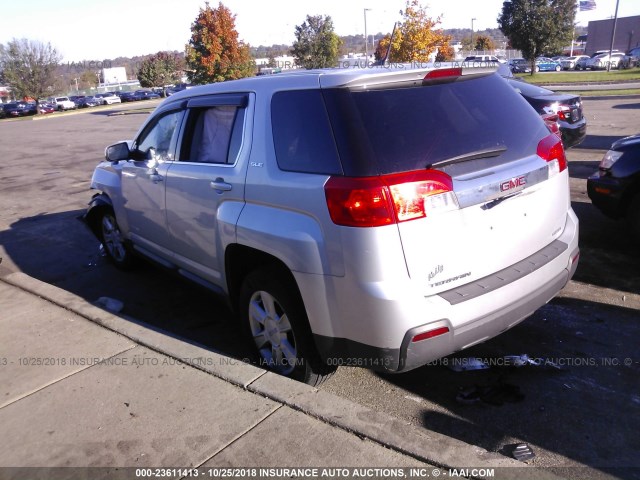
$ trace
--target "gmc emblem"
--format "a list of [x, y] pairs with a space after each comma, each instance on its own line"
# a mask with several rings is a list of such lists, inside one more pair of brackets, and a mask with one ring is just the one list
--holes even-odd
[[526, 185], [526, 179], [524, 175], [523, 176], [517, 177], [501, 183], [500, 186], [500, 191], [503, 192], [517, 188], [522, 187]]

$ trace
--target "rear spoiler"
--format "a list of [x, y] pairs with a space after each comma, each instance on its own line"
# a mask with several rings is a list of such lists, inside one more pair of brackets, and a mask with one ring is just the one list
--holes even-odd
[[337, 87], [344, 87], [357, 90], [382, 88], [386, 86], [403, 87], [417, 86], [429, 83], [437, 83], [453, 81], [462, 77], [490, 75], [497, 71], [498, 66], [491, 65], [474, 66], [470, 63], [460, 62], [446, 62], [424, 63], [415, 62], [407, 64], [391, 64], [387, 66], [376, 66], [356, 71], [352, 69], [347, 70], [342, 73], [334, 72], [320, 76], [320, 86], [324, 88]]

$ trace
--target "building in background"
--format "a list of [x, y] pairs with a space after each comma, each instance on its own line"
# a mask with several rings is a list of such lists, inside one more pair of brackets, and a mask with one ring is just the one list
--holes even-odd
[[[637, 46], [640, 46], [640, 16], [634, 16], [630, 17], [623, 17], [617, 19], [613, 49], [625, 52]], [[588, 36], [585, 50], [585, 54], [590, 55], [600, 50], [608, 50], [611, 46], [611, 37], [614, 23], [614, 19], [604, 19], [606, 20], [590, 21], [588, 25]]]

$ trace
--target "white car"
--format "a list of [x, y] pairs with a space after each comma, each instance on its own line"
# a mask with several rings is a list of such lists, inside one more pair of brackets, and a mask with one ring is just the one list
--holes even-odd
[[77, 105], [68, 97], [55, 97], [51, 102], [58, 111], [71, 110], [76, 109]]
[[[527, 101], [497, 73], [497, 65], [486, 68], [451, 64], [418, 68], [331, 69], [278, 74], [199, 86], [170, 96], [156, 108], [131, 141], [108, 146], [104, 161], [96, 167], [91, 184], [96, 193], [84, 218], [105, 247], [108, 259], [123, 269], [133, 267], [135, 253], [224, 296], [233, 307], [260, 364], [292, 378], [316, 385], [341, 364], [392, 372], [405, 372], [486, 340], [518, 324], [554, 297], [572, 277], [578, 262], [578, 220], [571, 207], [567, 163], [563, 145]], [[553, 340], [553, 328], [545, 334]]]
[[614, 69], [618, 68], [618, 65], [625, 55], [622, 53], [612, 53], [611, 55], [603, 53], [596, 56], [590, 59], [586, 63], [586, 68], [594, 70], [601, 69], [607, 69], [608, 64], [610, 64], [610, 68]]
[[121, 103], [121, 99], [118, 96], [111, 92], [103, 94], [102, 94], [100, 98], [102, 105], [109, 105], [119, 103]]
[[586, 55], [575, 55], [577, 56], [573, 56], [563, 59], [561, 62], [561, 66], [563, 70], [572, 70], [576, 69], [576, 65], [581, 59], [585, 59], [585, 62], [590, 57]]

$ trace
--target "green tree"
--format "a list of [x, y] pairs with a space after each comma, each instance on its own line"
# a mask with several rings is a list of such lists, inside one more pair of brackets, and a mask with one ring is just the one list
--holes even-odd
[[491, 37], [484, 35], [479, 35], [474, 39], [475, 41], [474, 50], [479, 51], [492, 51], [496, 49], [495, 43]]
[[521, 50], [524, 57], [530, 61], [532, 74], [535, 72], [535, 58], [549, 51], [555, 51], [570, 42], [575, 21], [576, 5], [575, 0], [512, 0], [504, 2], [501, 14], [497, 19], [500, 29], [509, 40], [512, 47]]
[[61, 57], [55, 48], [49, 43], [45, 44], [41, 42], [24, 39], [13, 39], [5, 45], [0, 45], [0, 63], [5, 67], [3, 71], [5, 82], [12, 87], [13, 93], [16, 98], [32, 98], [36, 101], [44, 96], [55, 82], [55, 72]]
[[79, 88], [84, 90], [89, 89], [93, 87], [94, 89], [98, 84], [98, 77], [95, 71], [90, 70], [86, 70], [82, 73], [78, 79], [79, 83]]
[[[428, 16], [426, 8], [421, 6], [417, 0], [408, 0], [400, 22], [397, 27], [394, 36], [388, 61], [394, 62], [425, 62], [430, 60], [430, 56], [438, 46], [449, 42], [450, 37], [444, 34], [441, 29], [434, 28], [441, 22], [440, 16], [434, 19]], [[375, 53], [376, 60], [383, 60], [392, 37], [388, 35], [379, 40]]]
[[442, 45], [438, 47], [438, 52], [435, 58], [435, 62], [444, 62], [451, 61], [455, 59], [455, 52], [452, 46], [447, 42]]
[[162, 87], [169, 84], [179, 83], [181, 79], [184, 68], [184, 63], [181, 57], [174, 52], [159, 52], [147, 58], [141, 64], [136, 74], [141, 86], [146, 88], [153, 87]]
[[313, 16], [307, 15], [306, 20], [304, 23], [295, 27], [295, 34], [296, 40], [291, 51], [292, 56], [295, 58], [296, 64], [308, 69], [334, 67], [337, 63], [341, 41], [337, 34], [335, 34], [334, 29], [333, 22], [330, 16]]
[[242, 78], [253, 75], [255, 71], [255, 63], [250, 55], [250, 46], [239, 39], [239, 35], [235, 27], [235, 15], [220, 2], [218, 8], [211, 8], [207, 1], [205, 8], [201, 8], [199, 13], [191, 27], [192, 36], [186, 47], [186, 54], [187, 74], [191, 82], [199, 84], [218, 82]]

